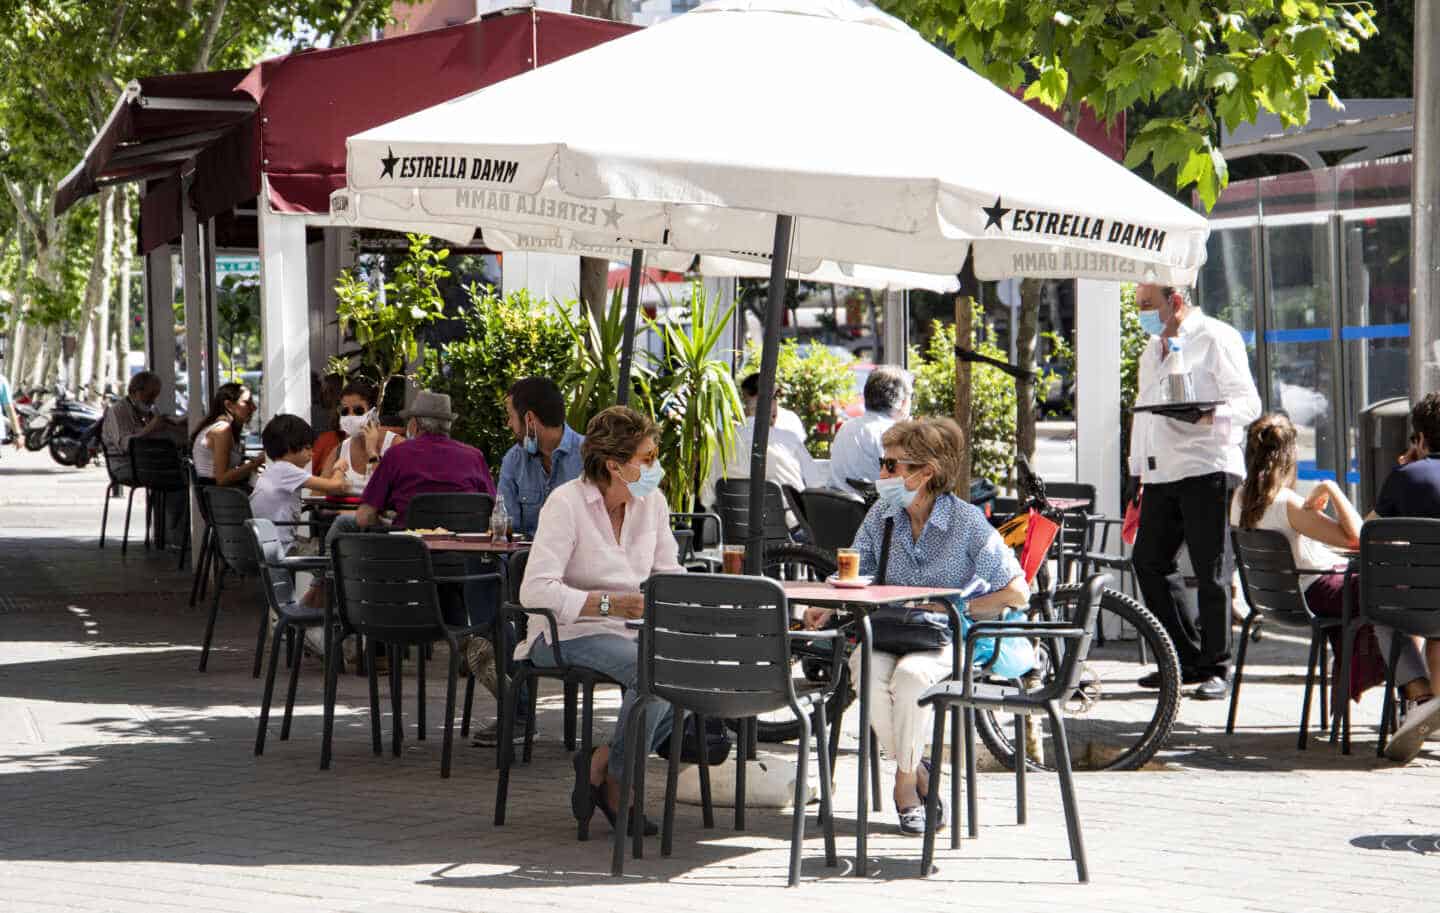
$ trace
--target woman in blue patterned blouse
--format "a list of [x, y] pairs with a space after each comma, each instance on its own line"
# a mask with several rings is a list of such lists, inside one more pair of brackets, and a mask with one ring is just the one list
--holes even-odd
[[[965, 441], [958, 425], [947, 418], [899, 422], [884, 434], [877, 486], [881, 499], [871, 508], [853, 543], [860, 554], [860, 574], [873, 575], [878, 569], [886, 520], [894, 519], [885, 582], [896, 585], [941, 586], [962, 589], [965, 615], [976, 618], [996, 618], [1028, 603], [1029, 592], [1024, 575], [1014, 555], [980, 510], [955, 495]], [[924, 801], [929, 785], [929, 764], [921, 758], [933, 725], [930, 708], [918, 705], [918, 698], [932, 685], [950, 676], [952, 649], [896, 655], [874, 652], [870, 680], [871, 724], [885, 753], [896, 760], [894, 797], [902, 833], [924, 834]], [[977, 644], [976, 662], [993, 658], [992, 670], [1006, 677], [1022, 675], [1034, 664], [1034, 651], [1028, 640], [1002, 640], [999, 657], [993, 657], [994, 642]], [[813, 608], [806, 613], [807, 625], [823, 624], [829, 612]], [[859, 657], [858, 651], [850, 660], [857, 681]]]

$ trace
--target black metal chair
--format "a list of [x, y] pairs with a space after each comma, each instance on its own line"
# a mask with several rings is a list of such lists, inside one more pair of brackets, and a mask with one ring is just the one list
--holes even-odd
[[[629, 820], [644, 821], [644, 769], [650, 746], [640, 744], [640, 718], [651, 698], [670, 703], [673, 715], [661, 845], [662, 857], [671, 854], [679, 766], [686, 713], [697, 716], [697, 731], [704, 732], [704, 718], [748, 719], [789, 706], [800, 725], [788, 885], [799, 883], [808, 794], [809, 747], [812, 717], [820, 772], [820, 823], [824, 831], [827, 866], [837, 865], [825, 702], [833, 685], [797, 694], [790, 670], [791, 641], [839, 638], [838, 631], [790, 631], [790, 606], [781, 584], [767, 578], [734, 575], [670, 574], [652, 576], [645, 585], [646, 607], [644, 621], [630, 623], [640, 631], [639, 696], [622, 724], [627, 742], [613, 846], [612, 875], [622, 875]], [[743, 829], [745, 751], [737, 752], [736, 829]], [[713, 827], [713, 812], [708, 803], [708, 768], [703, 759], [700, 768], [705, 827]], [[643, 827], [636, 826], [632, 850], [637, 859], [643, 855]], [[836, 650], [831, 682], [839, 681], [840, 651]]]
[[[292, 575], [299, 570], [322, 573], [329, 567], [329, 559], [322, 557], [286, 557], [274, 523], [266, 519], [249, 519], [243, 523], [251, 537], [256, 556], [259, 575], [263, 583], [268, 607], [276, 616], [270, 656], [262, 697], [254, 753], [258, 756], [263, 754], [282, 638], [286, 632], [291, 632], [291, 643], [308, 628], [322, 626], [324, 619], [324, 609], [302, 606], [296, 598]], [[291, 670], [280, 737], [281, 741], [288, 741], [301, 662], [291, 661]]]
[[[715, 512], [721, 517], [724, 541], [731, 543], [746, 543], [749, 538], [749, 505], [751, 481], [747, 479], [722, 479], [716, 483], [716, 495]], [[790, 540], [790, 532], [786, 518], [786, 502], [779, 483], [765, 481], [763, 534], [767, 545]]]
[[[461, 656], [460, 639], [480, 632], [482, 626], [457, 625], [447, 621], [438, 590], [439, 585], [483, 580], [504, 581], [500, 574], [436, 576], [428, 548], [419, 538], [401, 535], [348, 534], [339, 536], [333, 544], [332, 559], [339, 627], [326, 632], [332, 639], [331, 656], [339, 654], [338, 635], [351, 632], [362, 635], [367, 641], [372, 749], [377, 756], [382, 750], [375, 644], [382, 642], [389, 646], [392, 717], [392, 753], [398, 758], [403, 734], [401, 711], [401, 666], [404, 646], [413, 645], [419, 650], [443, 639], [450, 650], [441, 776], [449, 778], [453, 745], [454, 714]], [[333, 720], [338, 662], [329, 663], [327, 670], [325, 719]], [[331, 727], [327, 725], [321, 753], [328, 758]]]
[[1084, 568], [1085, 556], [1092, 551], [1096, 530], [1096, 521], [1105, 519], [1095, 511], [1096, 490], [1094, 485], [1083, 483], [1051, 482], [1046, 484], [1046, 494], [1050, 497], [1086, 501], [1089, 505], [1061, 511], [1061, 529], [1059, 535], [1059, 580], [1068, 583]]
[[126, 522], [122, 537], [122, 555], [128, 551], [128, 542], [130, 510], [137, 484], [132, 476], [122, 478], [117, 474], [113, 461], [119, 458], [119, 454], [113, 454], [106, 448], [101, 449], [107, 473], [107, 489], [102, 510], [102, 523], [98, 546], [104, 549], [107, 534], [109, 501], [120, 488], [130, 488], [130, 495], [127, 503]]
[[[202, 643], [199, 671], [206, 671], [215, 626], [227, 575], [232, 574], [242, 578], [256, 577], [260, 570], [253, 539], [245, 523], [253, 518], [248, 497], [240, 489], [220, 487], [203, 487], [199, 495], [206, 501], [206, 510], [211, 522], [212, 553], [219, 561], [211, 607]], [[262, 603], [259, 614], [259, 630], [251, 677], [259, 678], [269, 623], [269, 605]]]
[[[1108, 581], [1106, 575], [1095, 575], [1084, 581], [1083, 594], [1071, 621], [979, 621], [966, 632], [961, 680], [948, 680], [931, 688], [919, 700], [935, 709], [931, 758], [942, 757], [947, 709], [957, 707], [963, 710], [964, 723], [967, 808], [971, 837], [978, 836], [978, 811], [975, 721], [976, 709], [997, 710], [1015, 714], [1015, 773], [1017, 796], [1017, 824], [1026, 824], [1026, 758], [1025, 717], [1044, 712], [1050, 719], [1070, 847], [1080, 883], [1088, 882], [1088, 871], [1074, 789], [1070, 752], [1063, 720], [1063, 704], [1081, 685], [1082, 673], [1099, 610], [1101, 593]], [[1059, 656], [1056, 674], [1035, 691], [977, 691], [975, 680], [974, 650], [979, 638], [1036, 637], [1047, 641], [1052, 656]], [[927, 798], [927, 823], [921, 862], [921, 877], [931, 874], [939, 816], [939, 778], [931, 780]], [[959, 821], [951, 828], [951, 848], [959, 849]], [[1061, 652], [1060, 641], [1068, 642]]]
[[[1362, 526], [1360, 548], [1360, 598], [1358, 611], [1347, 620], [1342, 656], [1342, 681], [1349, 681], [1351, 661], [1351, 630], [1365, 623], [1388, 626], [1393, 630], [1376, 756], [1383, 756], [1388, 737], [1397, 726], [1400, 696], [1395, 677], [1402, 636], [1440, 638], [1440, 520], [1390, 518], [1370, 520]], [[1342, 745], [1347, 753], [1349, 748], [1349, 700], [1345, 701]]]
[[[132, 437], [129, 443], [129, 456], [135, 484], [146, 489], [146, 541], [148, 549], [151, 526], [158, 511], [160, 524], [158, 528], [162, 533], [169, 516], [167, 509], [170, 497], [188, 497], [189, 481], [180, 453], [170, 438]], [[178, 568], [183, 569], [190, 545], [189, 524], [185, 523], [182, 533]], [[157, 535], [157, 545], [164, 547], [165, 543]], [[130, 512], [127, 506], [127, 526]]]
[[[505, 824], [510, 774], [514, 761], [514, 736], [521, 696], [527, 688], [530, 700], [525, 727], [522, 760], [527, 764], [531, 761], [536, 717], [536, 701], [540, 679], [561, 681], [566, 688], [567, 702], [572, 689], [583, 698], [581, 719], [579, 725], [580, 751], [587, 757], [593, 744], [593, 699], [595, 686], [614, 685], [623, 689], [624, 684], [599, 671], [565, 662], [562, 641], [559, 636], [557, 618], [552, 610], [523, 607], [520, 595], [529, 553], [519, 553], [511, 558], [508, 575], [507, 600], [502, 604], [496, 626], [499, 636], [496, 655], [509, 661], [499, 671], [500, 736], [498, 740], [497, 764], [499, 768], [494, 823], [498, 826]], [[528, 659], [511, 660], [515, 647], [511, 637], [524, 638], [530, 615], [540, 616], [548, 626], [547, 639], [557, 662], [555, 666], [539, 667]], [[588, 840], [588, 822], [581, 822], [576, 838]], [[567, 749], [573, 746], [567, 737]]]
[[865, 501], [859, 496], [831, 489], [811, 488], [798, 493], [798, 500], [803, 506], [814, 545], [832, 552], [838, 549], [852, 547], [855, 537], [868, 511]]
[[[446, 529], [454, 533], [476, 533], [488, 531], [495, 498], [483, 493], [422, 493], [413, 497], [406, 509], [405, 527], [412, 529]], [[460, 577], [470, 573], [469, 563], [476, 557], [458, 553], [431, 553], [431, 561], [435, 573], [444, 576]], [[446, 585], [439, 590], [442, 601], [454, 608], [457, 600], [463, 605], [486, 598], [478, 586]], [[423, 650], [417, 658], [417, 734], [422, 740], [425, 736], [425, 664], [428, 658]], [[461, 727], [461, 736], [469, 735], [476, 679], [467, 667]], [[490, 598], [498, 604], [504, 594], [496, 594]], [[494, 560], [486, 558], [485, 563], [493, 567]]]
[[[1226, 733], [1233, 734], [1248, 645], [1252, 629], [1263, 618], [1265, 623], [1310, 631], [1309, 654], [1298, 741], [1299, 750], [1307, 747], [1311, 700], [1318, 673], [1321, 729], [1328, 725], [1327, 682], [1327, 632], [1342, 626], [1342, 619], [1318, 617], [1310, 610], [1300, 583], [1300, 575], [1344, 573], [1329, 568], [1297, 569], [1289, 540], [1282, 533], [1271, 530], [1231, 528], [1231, 535], [1243, 591], [1251, 610], [1242, 623], [1240, 644], [1235, 664]], [[1335, 701], [1345, 700], [1344, 689], [1337, 686]]]
[[689, 570], [709, 571], [714, 572], [720, 570], [721, 560], [713, 555], [701, 554], [709, 549], [720, 547], [723, 543], [723, 523], [719, 515], [710, 511], [672, 512], [670, 516], [672, 529], [677, 539], [679, 563]]

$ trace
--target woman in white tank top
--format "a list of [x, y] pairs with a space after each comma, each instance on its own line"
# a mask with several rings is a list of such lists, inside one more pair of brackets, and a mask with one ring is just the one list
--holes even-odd
[[[1295, 428], [1287, 416], [1278, 413], [1260, 416], [1248, 429], [1245, 453], [1247, 476], [1231, 504], [1231, 525], [1247, 529], [1277, 530], [1289, 540], [1298, 569], [1328, 570], [1343, 566], [1343, 561], [1326, 546], [1357, 548], [1362, 519], [1336, 482], [1321, 480], [1307, 498], [1295, 491], [1298, 453]], [[1301, 574], [1299, 582], [1312, 612], [1323, 617], [1342, 617], [1345, 579], [1340, 575]], [[1397, 663], [1397, 678], [1408, 700], [1423, 700], [1430, 695], [1426, 666], [1418, 644], [1403, 638], [1401, 655]], [[1375, 625], [1374, 642], [1359, 650], [1361, 636], [1369, 638], [1364, 628], [1356, 634], [1356, 658], [1367, 654], [1389, 660], [1391, 630]], [[1374, 681], [1375, 669], [1353, 674], [1350, 690], [1352, 698]], [[1327, 513], [1327, 507], [1334, 507], [1334, 517]], [[1378, 673], [1383, 682], [1383, 668]]]
[[197, 475], [202, 482], [221, 486], [245, 484], [264, 461], [263, 455], [247, 462], [243, 460], [241, 437], [243, 426], [253, 415], [255, 408], [249, 389], [238, 383], [226, 383], [217, 388], [209, 411], [192, 439], [192, 459]]
[[337, 460], [344, 460], [349, 467], [345, 474], [351, 493], [358, 495], [363, 491], [370, 473], [383, 455], [400, 437], [392, 432], [379, 428], [375, 411], [377, 392], [375, 388], [361, 381], [352, 381], [343, 389], [338, 410], [342, 441], [326, 459], [321, 474], [329, 474]]

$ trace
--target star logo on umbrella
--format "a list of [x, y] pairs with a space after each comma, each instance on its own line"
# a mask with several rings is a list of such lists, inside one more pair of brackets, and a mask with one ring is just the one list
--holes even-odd
[[622, 210], [621, 212], [612, 200], [611, 208], [607, 210], [599, 210], [605, 219], [605, 227], [610, 228], [618, 228], [619, 221], [622, 216]]
[[1001, 223], [1004, 216], [1013, 210], [1010, 208], [1001, 207], [1001, 198], [997, 196], [994, 204], [990, 207], [981, 207], [987, 218], [984, 230], [988, 230], [992, 227], [1004, 229]]
[[399, 159], [393, 153], [393, 149], [387, 146], [387, 156], [381, 159], [382, 169], [381, 178], [389, 177], [394, 180], [394, 168]]

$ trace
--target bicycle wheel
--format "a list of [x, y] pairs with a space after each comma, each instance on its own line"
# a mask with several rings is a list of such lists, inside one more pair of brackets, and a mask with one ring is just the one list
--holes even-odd
[[[834, 555], [824, 549], [799, 543], [784, 543], [766, 547], [764, 569], [765, 576], [784, 581], [822, 582], [836, 571]], [[828, 681], [832, 662], [834, 642], [816, 642], [808, 644], [797, 644], [792, 650], [792, 671], [797, 691], [805, 690], [813, 683]], [[760, 742], [775, 743], [796, 740], [800, 735], [800, 725], [788, 707], [758, 717], [757, 738]], [[849, 686], [838, 688], [827, 704], [827, 717], [836, 726], [844, 709], [854, 700], [855, 694]]]
[[[1180, 700], [1180, 671], [1178, 657], [1169, 636], [1152, 614], [1132, 598], [1108, 588], [1103, 591], [1097, 623], [1106, 634], [1104, 642], [1094, 640], [1083, 668], [1081, 688], [1064, 704], [1065, 724], [1072, 761], [1077, 770], [1125, 770], [1139, 768], [1152, 758], [1169, 736]], [[1014, 770], [1014, 716], [998, 711], [977, 712], [977, 729], [987, 748], [1002, 764]], [[1034, 738], [1027, 747], [1030, 768], [1052, 770], [1055, 756], [1050, 721], [1041, 713], [1033, 718]], [[1054, 598], [1055, 617], [1072, 618], [1081, 593], [1079, 584], [1057, 586]], [[1138, 679], [1158, 670], [1162, 685], [1157, 691], [1138, 686]], [[1047, 662], [1040, 678], [1053, 674], [1053, 666]]]

